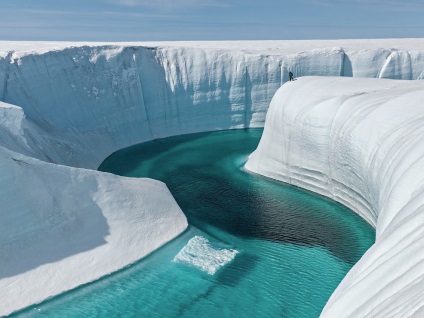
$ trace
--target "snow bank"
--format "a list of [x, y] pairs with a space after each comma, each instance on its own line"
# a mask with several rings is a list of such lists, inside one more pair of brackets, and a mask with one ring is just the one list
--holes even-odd
[[12, 152], [0, 147], [1, 203], [0, 212], [0, 315], [4, 315], [99, 278], [138, 260], [177, 236], [187, 227], [187, 221], [166, 186], [162, 183], [154, 180], [125, 178], [89, 170], [66, 167], [47, 163]]
[[424, 201], [424, 179], [422, 173], [424, 166], [424, 82], [367, 79], [306, 77], [285, 85], [275, 94], [268, 111], [264, 133], [259, 145], [246, 164], [248, 170], [296, 185], [330, 197], [354, 210], [376, 227], [376, 242], [352, 269], [333, 294], [322, 313], [322, 317], [406, 317], [422, 314], [424, 309], [424, 265], [423, 261], [424, 231], [423, 207]]
[[55, 153], [47, 134], [28, 119], [20, 107], [0, 102], [0, 191], [1, 195], [0, 220], [0, 316], [7, 314], [101, 277], [137, 261], [177, 236], [187, 227], [187, 220], [165, 185], [158, 181], [147, 179], [130, 179], [90, 170], [80, 169], [49, 163], [33, 158], [38, 157], [50, 161]]
[[[186, 219], [170, 196], [165, 186], [148, 180], [132, 180], [92, 171], [66, 167], [95, 168], [109, 155], [118, 149], [145, 141], [168, 136], [212, 130], [263, 126], [270, 100], [279, 87], [288, 80], [288, 71], [293, 71], [297, 77], [308, 75], [382, 77], [404, 79], [424, 78], [424, 39], [392, 40], [219, 42], [112, 43], [0, 42], [0, 158], [2, 201], [0, 209], [0, 245], [2, 258], [0, 262], [0, 315], [7, 313], [97, 278], [135, 261], [179, 234], [187, 225]], [[376, 222], [369, 207], [378, 196], [361, 198], [353, 192], [353, 199], [365, 205], [359, 211], [372, 222]], [[312, 178], [326, 178], [312, 170]], [[343, 188], [349, 194], [350, 186]]]

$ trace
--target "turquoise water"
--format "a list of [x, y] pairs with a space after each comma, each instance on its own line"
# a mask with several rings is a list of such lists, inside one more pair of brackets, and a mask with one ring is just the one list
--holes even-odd
[[[304, 190], [245, 172], [242, 168], [248, 156], [256, 147], [262, 133], [262, 129], [252, 129], [196, 134], [169, 138], [145, 143], [121, 150], [106, 159], [99, 169], [121, 175], [136, 177], [149, 177], [164, 181], [187, 216], [190, 226], [182, 235], [145, 259], [119, 272], [18, 313], [16, 317], [242, 317], [318, 317], [328, 298], [348, 271], [374, 242], [375, 231], [358, 216], [338, 203]], [[211, 246], [239, 251], [235, 258], [212, 275], [190, 264], [173, 262], [175, 255], [196, 235], [210, 240]]]

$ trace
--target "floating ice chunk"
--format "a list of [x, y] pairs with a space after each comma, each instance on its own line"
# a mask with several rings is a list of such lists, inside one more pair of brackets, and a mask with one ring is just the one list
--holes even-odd
[[195, 236], [189, 240], [186, 246], [183, 247], [173, 260], [173, 262], [187, 264], [195, 267], [211, 275], [213, 275], [222, 267], [232, 261], [239, 252], [237, 250], [221, 248], [209, 242], [209, 240], [201, 236]]

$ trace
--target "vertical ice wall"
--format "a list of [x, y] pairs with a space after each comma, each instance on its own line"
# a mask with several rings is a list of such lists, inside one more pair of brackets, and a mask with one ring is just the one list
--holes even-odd
[[0, 60], [0, 94], [2, 101], [21, 106], [27, 118], [41, 130], [46, 143], [50, 145], [47, 154], [38, 158], [73, 166], [95, 168], [106, 156], [120, 148], [144, 141], [174, 135], [211, 130], [263, 126], [265, 116], [270, 100], [278, 88], [288, 80], [288, 72], [293, 71], [297, 77], [310, 75], [331, 76], [379, 77], [410, 79], [423, 77], [424, 63], [424, 53], [415, 51], [411, 52], [386, 49], [358, 51], [346, 51], [338, 47], [312, 50], [287, 54], [246, 53], [242, 50], [187, 47], [92, 46], [82, 46], [37, 53], [5, 52]]
[[287, 83], [276, 94], [268, 111], [264, 133], [258, 148], [250, 157], [246, 165], [249, 170], [308, 189], [332, 198], [353, 209], [376, 227], [376, 242], [346, 276], [333, 294], [322, 313], [322, 317], [410, 317], [424, 311], [424, 266], [423, 262], [424, 232], [423, 206], [424, 200], [424, 180], [422, 172], [424, 168], [424, 82], [363, 79], [305, 77], [293, 83]]

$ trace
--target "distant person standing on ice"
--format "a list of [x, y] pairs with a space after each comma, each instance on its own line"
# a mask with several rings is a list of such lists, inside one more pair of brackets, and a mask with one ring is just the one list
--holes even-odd
[[289, 81], [294, 81], [293, 76], [293, 74], [290, 70], [289, 72]]

